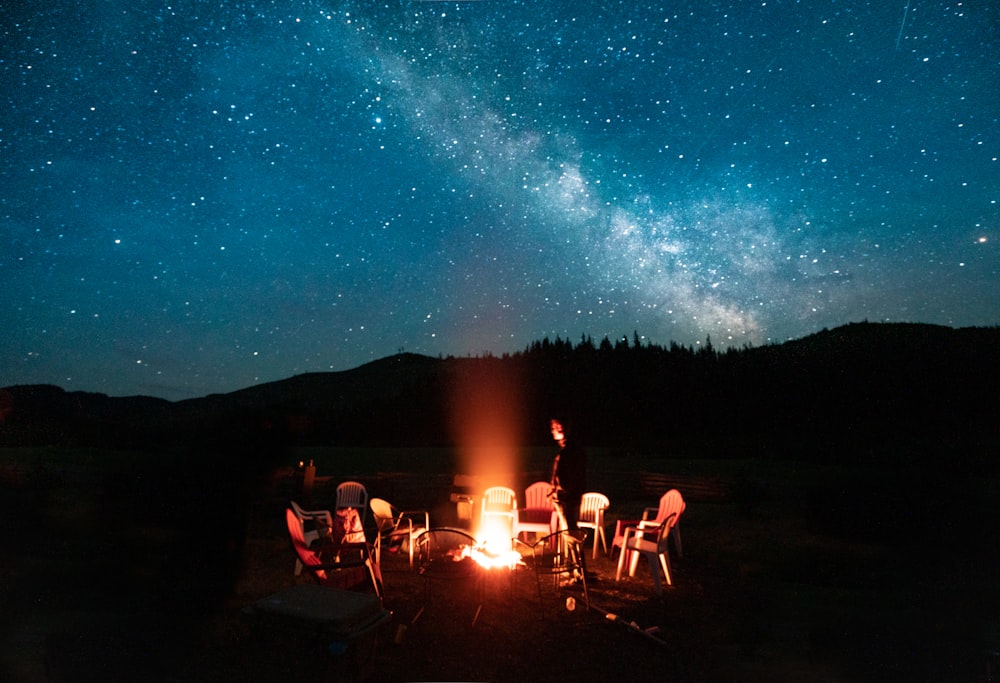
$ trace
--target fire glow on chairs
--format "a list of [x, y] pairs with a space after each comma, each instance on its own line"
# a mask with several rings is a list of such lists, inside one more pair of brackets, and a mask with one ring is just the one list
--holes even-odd
[[506, 537], [509, 546], [515, 534], [516, 521], [518, 512], [516, 495], [513, 489], [503, 486], [493, 486], [486, 489], [483, 494], [480, 521], [481, 528], [480, 535], [489, 537], [493, 537], [502, 532]]

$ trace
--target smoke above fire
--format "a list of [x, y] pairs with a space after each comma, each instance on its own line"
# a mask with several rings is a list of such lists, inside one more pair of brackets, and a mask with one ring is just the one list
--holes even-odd
[[522, 468], [519, 454], [523, 445], [525, 423], [523, 385], [518, 375], [500, 364], [478, 359], [469, 359], [454, 376], [450, 388], [450, 405], [451, 427], [458, 449], [458, 466], [460, 472], [480, 478], [484, 487], [501, 485], [513, 486]]

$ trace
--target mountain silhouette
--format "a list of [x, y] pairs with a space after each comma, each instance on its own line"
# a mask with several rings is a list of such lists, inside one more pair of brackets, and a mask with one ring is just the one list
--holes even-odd
[[[852, 323], [780, 344], [716, 351], [709, 340], [699, 347], [644, 345], [624, 337], [615, 342], [542, 340], [517, 353], [496, 357], [434, 358], [405, 352], [341, 372], [308, 373], [227, 393], [174, 402], [148, 397], [111, 397], [95, 393], [66, 391], [51, 385], [17, 385], [0, 390], [0, 446], [70, 445], [124, 448], [163, 448], [225, 440], [229, 429], [240, 430], [244, 420], [278, 425], [297, 445], [455, 446], [459, 424], [484, 412], [504, 410], [520, 444], [548, 444], [547, 418], [555, 412], [573, 414], [590, 443], [643, 452], [695, 441], [705, 457], [796, 456], [796, 451], [809, 451], [813, 457], [908, 458], [916, 447], [927, 458], [931, 451], [954, 457], [983, 459], [999, 442], [996, 424], [999, 328], [952, 328], [921, 323]], [[743, 453], [725, 452], [734, 443]]]

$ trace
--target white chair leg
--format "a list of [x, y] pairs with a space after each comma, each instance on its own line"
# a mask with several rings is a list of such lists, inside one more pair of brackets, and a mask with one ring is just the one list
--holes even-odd
[[597, 525], [594, 529], [594, 545], [592, 558], [596, 559], [598, 551], [598, 545], [600, 544], [603, 549], [605, 554], [608, 554], [607, 544], [603, 526]]
[[675, 543], [678, 557], [683, 557], [682, 544], [681, 539], [681, 535], [679, 525], [675, 525], [672, 529], [671, 532], [674, 538]]
[[301, 561], [297, 559], [295, 565], [294, 573], [295, 577], [300, 575], [303, 568]]
[[617, 582], [620, 581], [621, 576], [624, 566], [625, 562], [626, 550], [622, 547], [618, 561], [615, 581]]
[[670, 567], [669, 557], [666, 552], [659, 555], [659, 562], [665, 577], [666, 577], [666, 582], [668, 586], [672, 586], [672, 583]]
[[634, 578], [637, 567], [639, 559], [639, 552], [634, 552], [630, 558], [629, 567], [629, 576]]
[[621, 520], [616, 521], [615, 534], [612, 541], [609, 553], [609, 557], [612, 557], [615, 547], [618, 547], [621, 552], [624, 540], [623, 535], [623, 530], [621, 524]]

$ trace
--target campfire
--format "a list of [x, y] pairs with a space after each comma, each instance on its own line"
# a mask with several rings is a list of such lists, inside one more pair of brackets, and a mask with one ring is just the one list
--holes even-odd
[[[527, 478], [541, 479], [536, 472], [527, 468], [522, 456], [524, 439], [531, 431], [522, 428], [525, 415], [519, 410], [524, 404], [518, 379], [507, 373], [494, 373], [491, 366], [483, 365], [479, 372], [458, 376], [451, 398], [459, 468], [453, 476], [451, 502], [456, 505], [456, 527], [450, 531], [445, 528], [440, 529], [442, 545], [436, 570], [429, 566], [421, 570], [426, 575], [479, 577], [480, 600], [482, 600], [488, 576], [497, 576], [497, 570], [507, 569], [512, 581], [517, 567], [537, 564], [540, 552], [549, 564], [548, 573], [562, 572], [562, 564], [552, 565], [551, 544], [519, 545], [514, 532], [520, 528], [518, 494]], [[567, 604], [571, 610], [576, 603], [572, 595]], [[539, 567], [535, 566], [535, 581], [539, 581]], [[436, 540], [428, 538], [427, 544], [431, 549]], [[521, 557], [525, 549], [532, 559]], [[585, 583], [584, 596], [589, 608]], [[541, 530], [533, 529], [536, 538]]]
[[452, 422], [458, 447], [460, 473], [455, 473], [450, 500], [456, 504], [457, 519], [462, 527], [468, 527], [477, 544], [462, 549], [462, 557], [455, 560], [470, 558], [485, 569], [506, 568], [511, 569], [525, 564], [520, 553], [513, 549], [512, 531], [513, 520], [480, 515], [481, 495], [492, 485], [512, 485], [523, 466], [518, 455], [525, 430], [521, 428], [523, 416], [517, 408], [523, 405], [520, 378], [506, 371], [498, 373], [492, 365], [480, 365], [476, 372], [456, 376], [454, 385], [450, 387]]
[[462, 549], [462, 560], [466, 557], [473, 559], [477, 564], [486, 569], [504, 568], [513, 569], [520, 565], [524, 565], [523, 559], [519, 552], [510, 548], [509, 538], [506, 542], [506, 548], [495, 542], [486, 541], [479, 545]]
[[491, 518], [479, 521], [480, 526], [477, 532], [473, 534], [479, 542], [477, 546], [469, 549], [469, 555], [481, 566], [487, 569], [498, 568], [506, 568], [511, 569], [523, 563], [520, 553], [513, 549], [511, 527], [500, 519]]
[[500, 529], [490, 534], [476, 533], [477, 543], [473, 545], [464, 545], [449, 552], [451, 559], [456, 562], [471, 559], [484, 569], [513, 569], [520, 565], [524, 567], [525, 563], [520, 553], [512, 548], [512, 539]]

